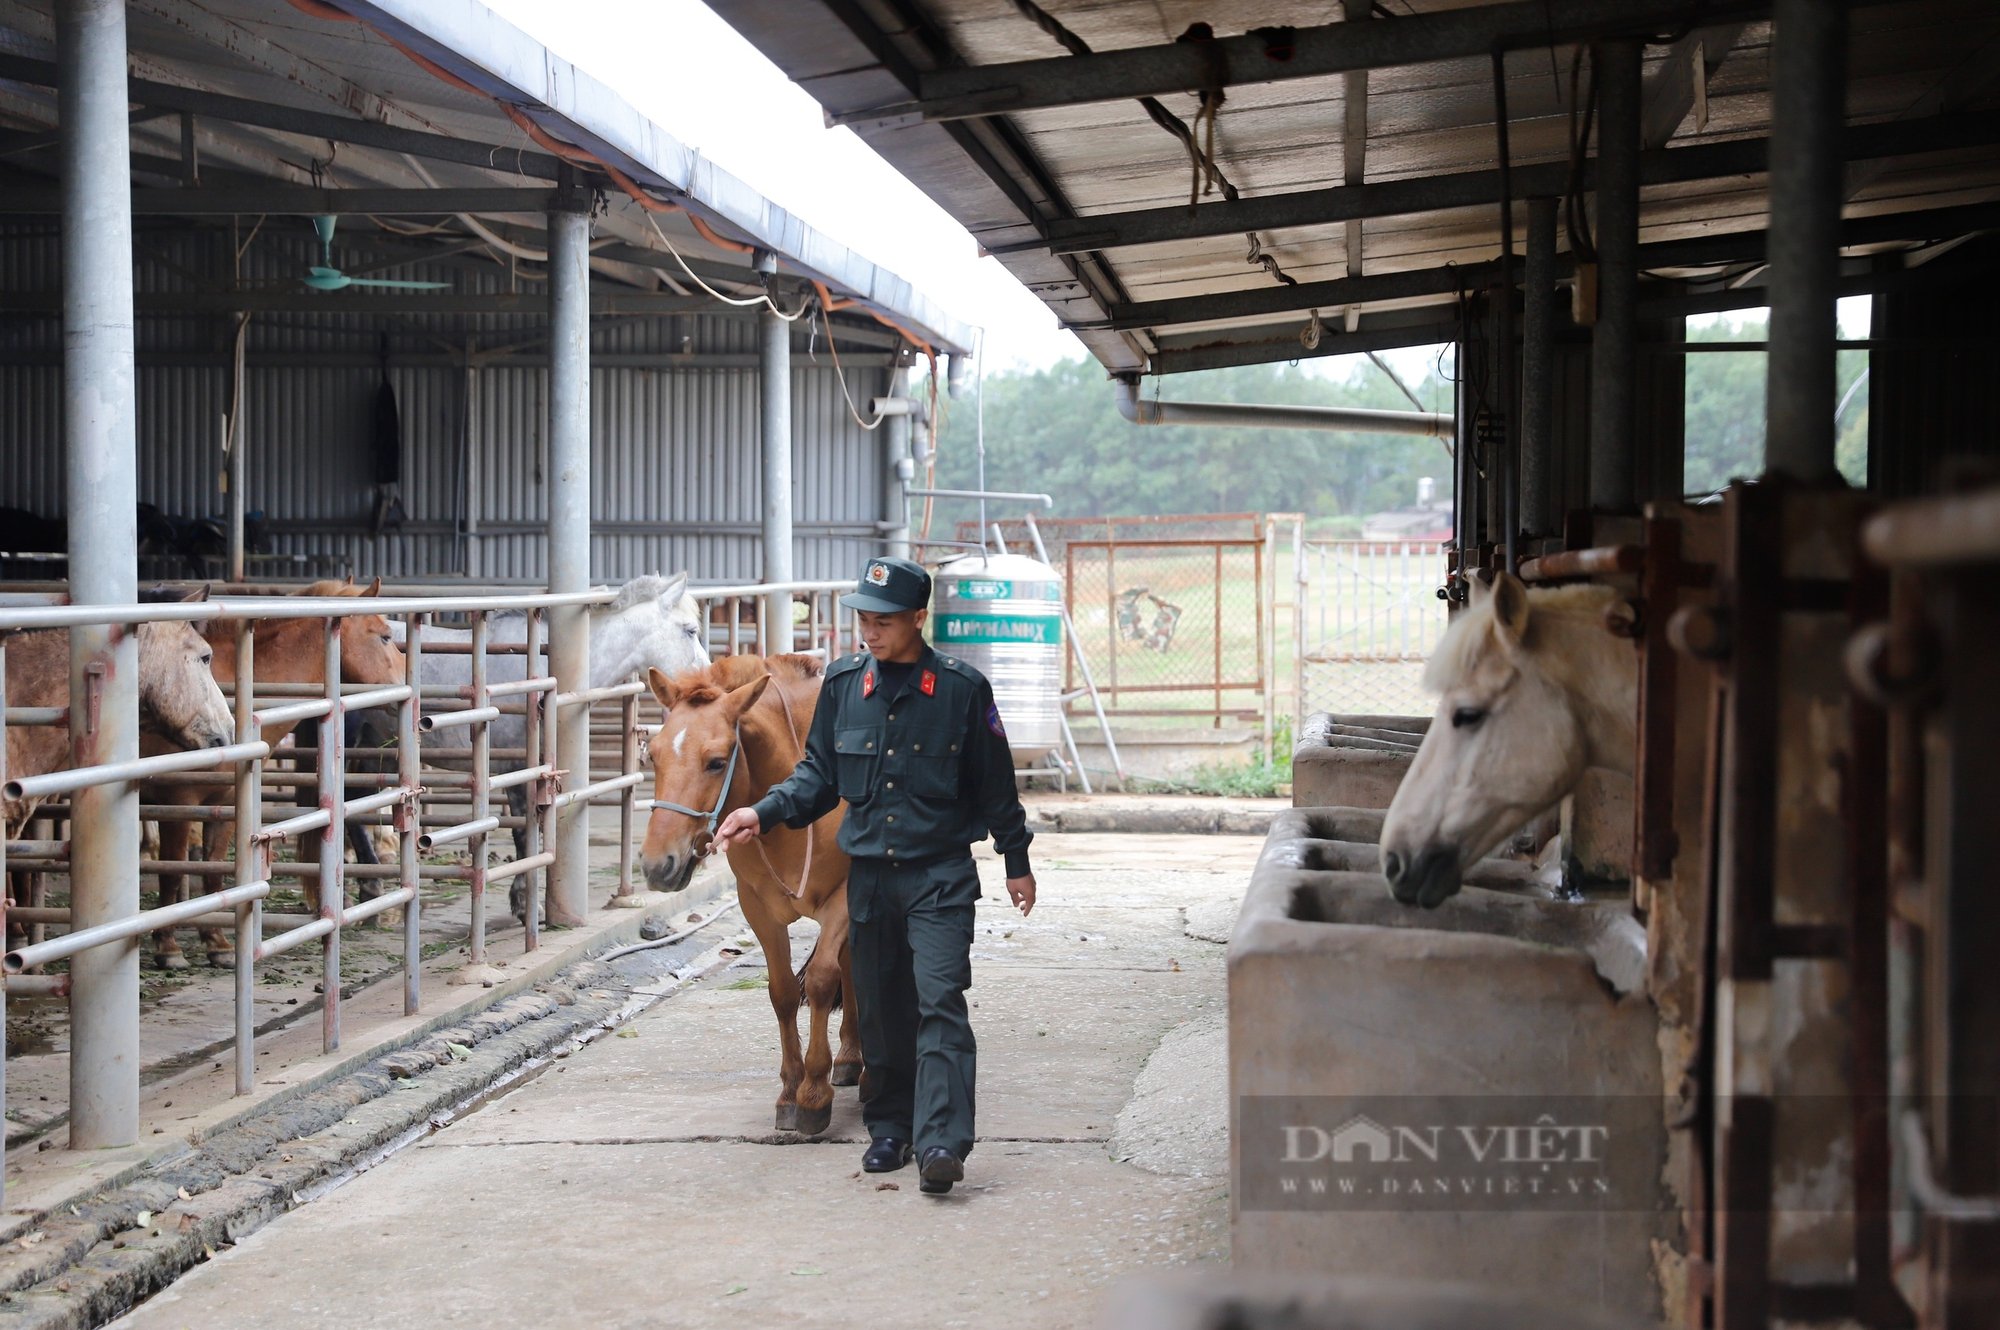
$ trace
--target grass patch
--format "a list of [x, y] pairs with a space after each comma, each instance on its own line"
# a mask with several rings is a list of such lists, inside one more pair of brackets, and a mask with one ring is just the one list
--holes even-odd
[[1257, 749], [1247, 761], [1204, 763], [1179, 776], [1163, 778], [1133, 777], [1132, 783], [1137, 792], [1218, 797], [1272, 798], [1281, 796], [1292, 779], [1292, 728], [1289, 718], [1281, 717], [1275, 727], [1271, 751]]
[[749, 976], [728, 982], [722, 986], [725, 990], [744, 991], [766, 988], [768, 984], [768, 974], [760, 974]]

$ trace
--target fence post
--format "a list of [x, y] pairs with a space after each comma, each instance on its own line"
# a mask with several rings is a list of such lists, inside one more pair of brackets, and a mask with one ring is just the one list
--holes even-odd
[[[585, 211], [554, 211], [549, 214], [551, 331], [550, 391], [551, 413], [550, 448], [554, 483], [550, 497], [549, 586], [556, 593], [586, 590], [590, 567], [590, 498], [591, 492], [588, 216]], [[556, 857], [550, 871], [546, 919], [551, 925], [580, 926], [589, 910], [589, 805], [581, 801], [558, 814], [556, 836], [549, 847]], [[582, 692], [590, 686], [589, 613], [584, 606], [552, 607], [549, 617], [550, 657], [559, 692]], [[581, 703], [560, 727], [559, 767], [577, 788], [590, 782], [589, 706]], [[550, 721], [559, 720], [560, 707], [550, 707]]]
[[[56, 6], [61, 136], [64, 407], [70, 594], [76, 604], [129, 604], [137, 598], [134, 325], [125, 5], [122, 0], [66, 0]], [[72, 959], [69, 1146], [74, 1151], [128, 1146], [137, 1140], [139, 1124], [139, 942], [91, 948]], [[136, 783], [89, 786], [72, 796], [72, 929], [79, 930], [129, 917], [139, 909], [139, 793]], [[91, 625], [70, 630], [70, 737], [76, 767], [138, 758], [137, 629]]]

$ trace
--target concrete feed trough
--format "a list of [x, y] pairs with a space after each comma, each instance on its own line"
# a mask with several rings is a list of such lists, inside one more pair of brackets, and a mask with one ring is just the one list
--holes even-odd
[[1314, 713], [1303, 723], [1293, 757], [1293, 801], [1295, 807], [1335, 806], [1386, 809], [1402, 779], [1429, 724], [1428, 717], [1354, 716]]
[[[1265, 858], [1275, 864], [1310, 871], [1377, 871], [1380, 863], [1380, 824], [1383, 814], [1376, 810], [1318, 807], [1289, 809], [1274, 816]], [[1469, 885], [1554, 899], [1565, 895], [1559, 874], [1523, 860], [1489, 856], [1467, 866], [1463, 879]]]
[[1469, 1280], [1605, 1311], [1658, 1317], [1655, 1243], [1674, 1233], [1673, 1209], [1661, 1177], [1667, 1151], [1654, 1013], [1643, 992], [1644, 931], [1623, 906], [1558, 902], [1470, 887], [1434, 912], [1397, 905], [1379, 874], [1309, 867], [1329, 857], [1313, 844], [1307, 818], [1295, 812], [1277, 820], [1244, 902], [1228, 953], [1233, 1258], [1237, 1271]]

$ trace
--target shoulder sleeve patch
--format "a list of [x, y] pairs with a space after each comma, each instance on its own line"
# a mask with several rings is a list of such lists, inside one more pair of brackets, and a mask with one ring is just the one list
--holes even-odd
[[1004, 740], [1007, 737], [997, 703], [988, 706], [986, 718], [988, 728], [993, 735]]

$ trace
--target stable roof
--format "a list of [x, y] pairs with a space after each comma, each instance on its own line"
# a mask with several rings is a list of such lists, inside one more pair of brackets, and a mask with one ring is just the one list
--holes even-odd
[[[547, 212], [566, 184], [603, 194], [592, 268], [631, 292], [598, 286], [597, 308], [620, 312], [721, 312], [662, 243], [668, 240], [695, 275], [733, 296], [764, 290], [751, 250], [767, 250], [778, 258], [781, 304], [823, 283], [848, 325], [885, 325], [943, 354], [968, 351], [973, 332], [895, 274], [825, 236], [685, 146], [614, 91], [472, 0], [133, 0], [128, 9], [136, 216], [198, 217], [342, 213], [341, 231], [368, 230], [374, 217], [443, 215], [460, 218], [402, 244], [414, 256], [447, 256], [475, 247], [470, 217], [517, 252], [542, 248]], [[0, 1], [0, 216], [56, 213], [57, 59], [52, 0]], [[337, 305], [322, 293], [296, 290], [206, 294], [209, 305], [472, 314], [524, 311], [526, 300], [490, 293], [341, 291]], [[641, 207], [634, 190], [673, 208]]]
[[[1458, 291], [1489, 283], [1500, 248], [1496, 91], [1505, 88], [1518, 254], [1528, 198], [1588, 197], [1592, 162], [1570, 148], [1593, 69], [1586, 53], [1573, 91], [1572, 62], [1594, 37], [1643, 38], [1640, 262], [1651, 274], [1698, 280], [1671, 288], [1679, 310], [1761, 303], [1772, 31], [1769, 3], [1637, 0], [1244, 0], [907, 0], [894, 6], [844, 0], [709, 0], [722, 16], [971, 231], [1114, 371], [1168, 372], [1451, 340]], [[1912, 264], [2000, 220], [2000, 7], [1987, 0], [1902, 0], [1854, 6], [1845, 135], [1848, 254], [1924, 246]], [[1206, 186], [1188, 144], [1210, 145], [1219, 181]], [[1209, 127], [1200, 118], [1202, 88], [1224, 94]], [[1504, 51], [1504, 80], [1495, 79], [1493, 51]]]

